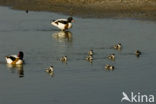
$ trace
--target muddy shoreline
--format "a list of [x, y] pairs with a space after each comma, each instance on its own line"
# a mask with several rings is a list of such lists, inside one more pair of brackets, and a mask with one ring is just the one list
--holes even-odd
[[31, 10], [36, 11], [48, 11], [60, 13], [82, 17], [99, 18], [128, 18], [143, 19], [156, 20], [156, 1], [154, 0], [79, 0], [75, 1], [69, 0], [0, 0], [0, 5], [7, 6], [8, 6], [14, 9], [27, 10], [27, 8], [30, 12]]

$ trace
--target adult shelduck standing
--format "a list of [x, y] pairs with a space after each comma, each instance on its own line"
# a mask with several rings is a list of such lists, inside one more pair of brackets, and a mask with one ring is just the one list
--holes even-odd
[[22, 65], [24, 63], [23, 56], [24, 58], [24, 53], [21, 51], [19, 51], [18, 55], [13, 55], [7, 56], [5, 57], [7, 64], [18, 65]]
[[68, 19], [60, 19], [54, 20], [50, 23], [54, 26], [57, 27], [62, 30], [64, 31], [68, 29], [72, 28], [72, 22], [74, 22], [74, 19], [71, 17], [66, 18]]

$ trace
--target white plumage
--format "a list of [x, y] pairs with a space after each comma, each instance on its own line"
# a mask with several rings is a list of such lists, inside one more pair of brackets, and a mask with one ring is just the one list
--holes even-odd
[[7, 64], [20, 65], [24, 63], [23, 56], [24, 58], [24, 55], [22, 51], [20, 51], [18, 55], [13, 55], [7, 56], [5, 57]]
[[66, 18], [68, 19], [61, 19], [53, 20], [51, 23], [52, 25], [64, 31], [65, 30], [72, 28], [72, 22], [74, 22], [73, 18], [71, 17]]

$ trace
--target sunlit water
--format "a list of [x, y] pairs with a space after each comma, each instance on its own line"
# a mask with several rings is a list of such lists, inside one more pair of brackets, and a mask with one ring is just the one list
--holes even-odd
[[[4, 7], [0, 7], [0, 80], [0, 104], [121, 104], [122, 93], [123, 91], [129, 93], [132, 91], [136, 93], [140, 92], [143, 94], [156, 94], [155, 76], [156, 72], [155, 66], [156, 52], [155, 44], [156, 46], [156, 22], [126, 19], [98, 19], [80, 18], [74, 17], [75, 21], [72, 29], [65, 33], [50, 25], [50, 20], [58, 18], [67, 18], [68, 16], [46, 12], [34, 12], [30, 11], [28, 14], [23, 11], [14, 10]], [[19, 50], [24, 52], [25, 65], [22, 67], [9, 66], [5, 64], [5, 56], [11, 54], [17, 54]], [[85, 60], [86, 55], [90, 49], [93, 49], [95, 53], [93, 63], [90, 63]], [[111, 46], [119, 42], [123, 44], [123, 49], [119, 51], [112, 49]], [[49, 67], [50, 65], [54, 65], [54, 75], [52, 76], [45, 72], [45, 68]], [[103, 68], [107, 63], [115, 66], [115, 71], [108, 71]], [[111, 53], [116, 53], [116, 60], [112, 61], [106, 58]], [[68, 56], [68, 61], [66, 64], [59, 61], [61, 56]], [[138, 58], [133, 53], [138, 49], [144, 53]], [[63, 36], [60, 34], [67, 34]]]

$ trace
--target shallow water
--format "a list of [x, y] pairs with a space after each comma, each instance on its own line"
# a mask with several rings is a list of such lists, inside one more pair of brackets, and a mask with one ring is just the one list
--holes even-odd
[[[0, 104], [77, 104], [120, 104], [123, 91], [127, 93], [133, 92], [137, 93], [140, 92], [143, 94], [156, 94], [155, 74], [156, 72], [155, 67], [156, 49], [154, 45], [156, 44], [156, 22], [127, 19], [98, 19], [80, 18], [74, 17], [75, 21], [72, 29], [67, 32], [65, 37], [57, 37], [61, 34], [65, 34], [54, 27], [50, 25], [50, 20], [58, 18], [68, 18], [64, 15], [46, 12], [34, 12], [30, 11], [27, 15], [24, 11], [13, 10], [6, 7], [0, 7], [0, 83], [1, 81], [0, 90]], [[23, 67], [6, 66], [4, 56], [11, 54], [17, 54], [21, 49], [25, 54], [24, 58], [26, 63]], [[93, 49], [95, 53], [93, 63], [90, 63], [85, 60], [87, 53], [91, 49]], [[52, 76], [48, 75], [44, 69], [51, 65], [54, 65], [54, 75]], [[111, 46], [119, 42], [123, 44], [123, 48], [120, 52], [111, 48]], [[104, 69], [105, 64], [111, 64], [115, 66], [115, 71], [108, 71]], [[111, 53], [116, 53], [116, 60], [112, 61], [106, 58]], [[69, 59], [66, 64], [59, 61], [59, 58], [66, 55]], [[141, 56], [138, 59], [133, 53], [138, 49], [143, 52]], [[124, 104], [127, 104], [126, 100]]]

